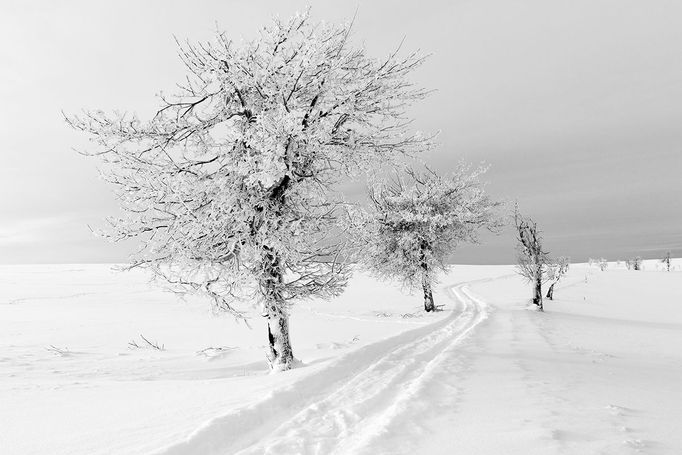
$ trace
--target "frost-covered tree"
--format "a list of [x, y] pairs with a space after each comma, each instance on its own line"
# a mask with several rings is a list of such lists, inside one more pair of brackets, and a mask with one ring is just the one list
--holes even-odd
[[642, 266], [642, 259], [639, 255], [634, 258], [630, 258], [630, 259], [626, 261], [626, 265], [630, 264], [629, 265], [628, 269], [631, 269], [637, 271], [641, 270]]
[[370, 207], [355, 233], [356, 241], [360, 248], [360, 260], [364, 266], [380, 278], [400, 280], [406, 287], [423, 290], [425, 311], [430, 312], [436, 309], [432, 291], [438, 272], [447, 270], [447, 259], [461, 242], [478, 242], [478, 233], [481, 229], [496, 230], [502, 225], [495, 209], [500, 203], [490, 200], [478, 178], [486, 170], [482, 168], [473, 170], [461, 164], [453, 173], [447, 176], [441, 176], [428, 169], [421, 173], [408, 169], [404, 175], [397, 174], [391, 179], [380, 180], [372, 185], [369, 191]]
[[608, 267], [608, 263], [607, 259], [603, 258], [600, 258], [598, 261], [598, 266], [601, 271], [605, 271]]
[[372, 58], [349, 42], [350, 24], [338, 26], [312, 22], [306, 12], [283, 22], [276, 18], [253, 42], [234, 42], [221, 32], [213, 42], [179, 45], [179, 54], [189, 74], [174, 95], [161, 95], [161, 107], [152, 119], [144, 121], [133, 115], [93, 111], [66, 119], [74, 128], [89, 133], [97, 149], [87, 152], [104, 162], [104, 177], [116, 186], [125, 217], [113, 219], [107, 235], [114, 240], [137, 237], [142, 245], [131, 265], [148, 267], [160, 277], [181, 288], [210, 296], [218, 308], [244, 318], [239, 302], [259, 300], [268, 326], [268, 359], [273, 370], [290, 369], [294, 357], [290, 341], [288, 316], [290, 304], [307, 298], [339, 295], [347, 279], [347, 269], [338, 262], [341, 246], [337, 227], [341, 206], [334, 187], [340, 179], [402, 155], [420, 152], [429, 147], [429, 139], [409, 132], [405, 111], [412, 102], [423, 98], [427, 92], [412, 85], [407, 76], [424, 61], [417, 52], [401, 56], [398, 50], [382, 59]]
[[533, 284], [534, 290], [532, 303], [536, 305], [540, 311], [543, 311], [543, 304], [542, 285], [547, 273], [548, 268], [551, 263], [548, 253], [543, 250], [541, 234], [537, 227], [537, 225], [531, 218], [522, 216], [516, 207], [514, 215], [514, 224], [516, 232], [517, 244], [517, 272], [527, 280]]
[[555, 261], [548, 265], [546, 271], [546, 281], [551, 283], [548, 289], [546, 296], [549, 300], [553, 300], [554, 290], [555, 285], [559, 282], [568, 271], [570, 259], [566, 257], [562, 256]]
[[665, 264], [667, 271], [669, 272], [671, 268], [671, 256], [670, 252], [667, 252], [666, 256], [660, 260], [664, 264]]

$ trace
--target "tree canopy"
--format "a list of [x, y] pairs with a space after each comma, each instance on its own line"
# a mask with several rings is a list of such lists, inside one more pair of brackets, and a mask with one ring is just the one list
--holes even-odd
[[212, 43], [179, 43], [179, 54], [188, 72], [175, 94], [161, 96], [161, 107], [151, 119], [143, 121], [135, 115], [91, 111], [67, 119], [72, 126], [89, 134], [96, 148], [85, 153], [96, 156], [104, 163], [103, 176], [114, 185], [126, 216], [110, 219], [106, 234], [110, 239], [141, 238], [141, 247], [131, 265], [149, 267], [166, 280], [187, 290], [209, 294], [219, 308], [243, 317], [235, 303], [246, 296], [259, 298], [270, 316], [282, 317], [289, 303], [308, 297], [327, 297], [339, 294], [348, 276], [345, 267], [337, 261], [343, 245], [336, 221], [344, 207], [333, 186], [344, 176], [351, 176], [379, 162], [392, 162], [399, 156], [415, 154], [430, 147], [430, 139], [412, 131], [405, 111], [412, 102], [423, 98], [428, 92], [413, 85], [407, 76], [425, 60], [418, 52], [400, 56], [399, 49], [382, 59], [374, 59], [350, 43], [351, 24], [313, 23], [306, 12], [285, 21], [274, 19], [252, 42], [236, 43], [220, 32]]
[[499, 204], [488, 197], [479, 179], [480, 175], [486, 171], [483, 167], [473, 170], [461, 163], [456, 170], [447, 176], [441, 176], [428, 169], [424, 173], [408, 170], [405, 175], [396, 174], [393, 178], [377, 182], [369, 189], [370, 207], [357, 237], [362, 239], [362, 258], [367, 267], [380, 277], [388, 279], [398, 279], [411, 288], [423, 287], [428, 294], [438, 273], [447, 269], [447, 259], [461, 242], [477, 243], [479, 231], [485, 229], [494, 231], [501, 227], [501, 221], [495, 212]]

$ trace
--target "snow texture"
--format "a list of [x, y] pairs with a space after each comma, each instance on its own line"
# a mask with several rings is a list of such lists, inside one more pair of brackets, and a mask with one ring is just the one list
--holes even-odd
[[270, 374], [261, 349], [266, 322], [253, 313], [252, 328], [206, 312], [206, 303], [198, 297], [182, 301], [149, 285], [143, 272], [114, 273], [108, 265], [34, 266], [0, 266], [0, 429], [0, 446], [2, 454], [104, 454], [317, 453], [522, 454], [535, 453], [672, 454], [682, 452], [682, 436], [678, 429], [682, 416], [682, 309], [681, 261], [673, 260], [671, 273], [664, 270], [659, 261], [645, 261], [639, 272], [611, 262], [606, 270], [574, 263], [542, 313], [527, 310], [531, 290], [510, 266], [456, 266], [440, 279], [439, 300], [447, 303], [445, 311], [429, 315], [421, 310], [420, 296], [402, 294], [395, 286], [381, 284], [359, 273], [337, 301], [311, 301], [295, 308], [291, 315], [292, 342], [302, 363], [288, 373]]

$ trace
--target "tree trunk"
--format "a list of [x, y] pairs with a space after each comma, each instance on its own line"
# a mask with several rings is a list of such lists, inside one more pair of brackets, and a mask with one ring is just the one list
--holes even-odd
[[289, 323], [285, 305], [285, 301], [281, 293], [281, 287], [283, 283], [283, 276], [278, 256], [270, 248], [266, 247], [266, 253], [263, 258], [263, 278], [261, 282], [261, 292], [263, 293], [265, 309], [264, 314], [268, 320], [268, 336], [269, 344], [267, 352], [267, 358], [272, 371], [282, 371], [291, 369], [294, 360], [289, 333]]
[[546, 298], [550, 299], [548, 300], [553, 300], [553, 295], [554, 287], [556, 283], [552, 283], [548, 290], [547, 295], [546, 293]]
[[536, 278], [535, 283], [535, 287], [534, 294], [533, 303], [538, 306], [539, 311], [543, 311], [542, 283], [541, 276], [540, 276]]
[[424, 308], [426, 312], [430, 312], [435, 311], [435, 306], [430, 281], [426, 272], [422, 273], [422, 283], [424, 294]]
[[268, 325], [268, 333], [269, 345], [267, 353], [267, 357], [271, 370], [277, 371], [291, 370], [294, 358], [289, 335], [289, 326], [288, 315], [280, 308], [275, 304], [269, 304], [267, 311]]
[[429, 268], [427, 262], [427, 258], [426, 254], [430, 247], [427, 241], [423, 240], [420, 243], [420, 266], [422, 270], [422, 286], [424, 294], [424, 308], [426, 312], [432, 312], [436, 310], [433, 298], [430, 276], [429, 275]]
[[[263, 316], [267, 318], [268, 334], [268, 347], [266, 356], [272, 371], [284, 371], [292, 368], [294, 358], [289, 335], [289, 324], [286, 303], [283, 294], [284, 282], [283, 278], [284, 274], [279, 253], [269, 245], [260, 243], [263, 253], [261, 260], [262, 268], [259, 285], [263, 298], [264, 309]], [[269, 197], [270, 203], [275, 206], [272, 215], [277, 223], [277, 227], [281, 226], [286, 194], [291, 178], [286, 174], [270, 191]], [[262, 215], [254, 216], [251, 225], [251, 233], [254, 238], [258, 238], [259, 230], [262, 223]], [[262, 214], [264, 208], [260, 205], [255, 208], [257, 213]]]

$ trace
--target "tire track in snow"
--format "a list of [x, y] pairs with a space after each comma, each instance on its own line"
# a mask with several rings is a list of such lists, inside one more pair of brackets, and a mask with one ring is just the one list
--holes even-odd
[[412, 399], [420, 393], [454, 348], [487, 316], [486, 304], [470, 295], [465, 288], [468, 282], [448, 287], [448, 293], [459, 308], [444, 319], [361, 348], [338, 359], [317, 373], [305, 377], [288, 387], [271, 392], [264, 400], [212, 421], [192, 435], [185, 441], [162, 450], [162, 455], [195, 454], [259, 454], [263, 453], [278, 454], [294, 453], [329, 454], [359, 453], [399, 415], [404, 411]]
[[403, 345], [381, 358], [361, 374], [354, 377], [343, 387], [321, 400], [311, 404], [281, 426], [262, 443], [237, 453], [243, 454], [262, 453], [277, 454], [281, 453], [352, 454], [361, 453], [376, 436], [381, 435], [395, 418], [405, 411], [412, 400], [424, 389], [442, 364], [448, 357], [448, 352], [457, 345], [487, 316], [482, 302], [471, 299], [461, 285], [448, 290], [462, 308], [455, 318], [451, 317], [449, 323], [430, 334]]

